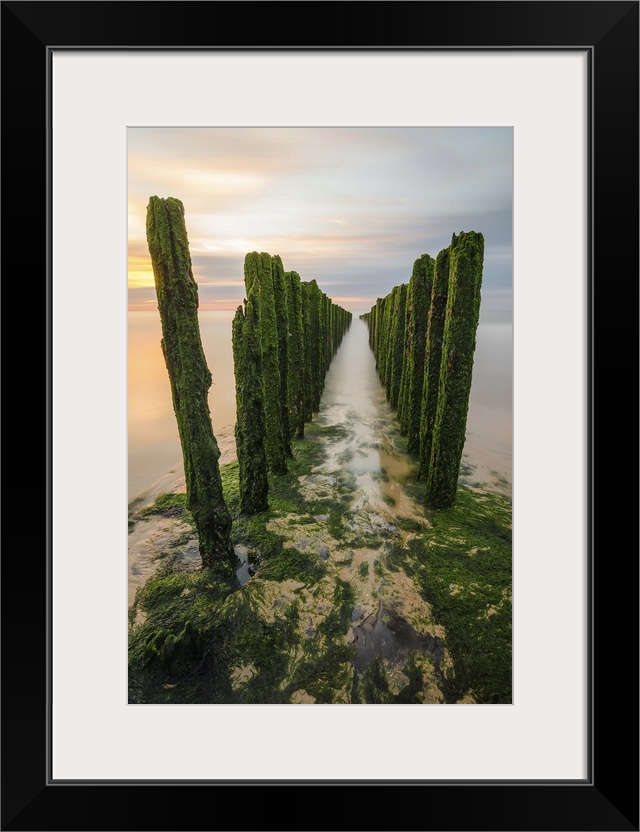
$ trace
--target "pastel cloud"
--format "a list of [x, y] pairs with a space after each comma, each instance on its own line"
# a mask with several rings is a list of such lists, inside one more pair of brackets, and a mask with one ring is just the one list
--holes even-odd
[[258, 250], [281, 255], [286, 269], [297, 270], [305, 281], [314, 277], [329, 296], [342, 298], [349, 309], [366, 308], [398, 283], [408, 281], [414, 260], [425, 252], [435, 256], [461, 229], [483, 231], [486, 246], [483, 303], [492, 301], [492, 289], [510, 293], [512, 277], [512, 131], [507, 128], [209, 128], [129, 128], [129, 263], [131, 308], [149, 308], [153, 283], [145, 236], [145, 215], [149, 195], [174, 196], [183, 200], [195, 275], [199, 285], [201, 308], [234, 308], [243, 298], [243, 261], [247, 251]]

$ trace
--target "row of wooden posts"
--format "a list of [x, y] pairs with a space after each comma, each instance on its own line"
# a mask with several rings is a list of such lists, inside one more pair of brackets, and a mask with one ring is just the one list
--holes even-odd
[[[296, 272], [285, 272], [280, 257], [254, 251], [245, 257], [246, 301], [236, 311], [232, 328], [237, 411], [236, 438], [240, 477], [240, 511], [250, 515], [268, 508], [267, 471], [285, 473], [293, 439], [304, 437], [304, 425], [318, 409], [328, 367], [350, 323], [353, 315], [330, 301], [314, 281], [302, 282]], [[207, 394], [213, 380], [203, 351], [198, 320], [198, 288], [193, 276], [183, 204], [179, 199], [151, 196], [147, 209], [146, 227], [162, 329], [162, 348], [168, 373], [183, 456], [188, 507], [195, 521], [203, 565], [232, 576], [238, 562], [231, 543], [232, 519], [224, 499], [219, 463], [220, 452], [212, 426]]]
[[240, 482], [240, 507], [243, 514], [252, 514], [268, 509], [268, 488], [267, 471], [278, 474], [287, 471], [287, 458], [292, 456], [291, 439], [304, 437], [304, 426], [318, 410], [328, 367], [351, 321], [352, 314], [332, 302], [319, 288], [315, 280], [303, 282], [296, 271], [285, 272], [280, 256], [253, 252], [246, 255], [244, 269], [246, 297], [243, 305], [238, 307], [233, 322], [233, 349], [236, 386], [236, 443]]
[[396, 408], [401, 433], [407, 437], [408, 451], [419, 456], [418, 480], [426, 481], [426, 504], [440, 508], [451, 506], [455, 499], [464, 443], [479, 311], [484, 252], [484, 240], [482, 234], [471, 231], [453, 235], [451, 245], [440, 252], [435, 260], [426, 253], [415, 261], [409, 283], [396, 286], [386, 297], [379, 299], [369, 312], [362, 316], [369, 326], [369, 341], [376, 359], [376, 367], [391, 406]]

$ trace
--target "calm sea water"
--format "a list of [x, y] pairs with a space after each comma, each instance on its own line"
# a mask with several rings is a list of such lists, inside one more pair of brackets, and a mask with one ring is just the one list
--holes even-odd
[[[128, 487], [129, 501], [144, 495], [150, 498], [164, 491], [172, 490], [183, 478], [182, 456], [166, 367], [161, 348], [161, 323], [157, 312], [128, 312]], [[221, 451], [221, 464], [235, 459], [235, 388], [231, 339], [233, 312], [201, 311], [199, 316], [202, 344], [213, 381], [208, 394], [214, 432]]]
[[[160, 345], [161, 329], [158, 313], [149, 312], [129, 312], [128, 371], [128, 477], [129, 501], [141, 497], [151, 500], [160, 493], [181, 487], [184, 479], [179, 441], [166, 369]], [[470, 483], [495, 482], [496, 475], [510, 484], [512, 471], [512, 332], [510, 324], [481, 323], [478, 330], [464, 460], [467, 465], [463, 479]], [[203, 346], [213, 380], [209, 395], [213, 427], [221, 452], [221, 464], [235, 459], [235, 394], [231, 340], [232, 311], [201, 311], [199, 317]], [[351, 397], [354, 403], [361, 402], [362, 419], [371, 419], [371, 408], [384, 410], [386, 404], [375, 374], [375, 363], [368, 345], [366, 326], [355, 312], [350, 337], [344, 342], [334, 361], [332, 377], [328, 377], [323, 410], [330, 406], [337, 387], [369, 392]], [[351, 418], [359, 419], [357, 408]]]

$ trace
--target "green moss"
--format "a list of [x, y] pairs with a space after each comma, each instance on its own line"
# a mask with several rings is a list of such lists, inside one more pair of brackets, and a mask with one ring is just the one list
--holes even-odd
[[218, 462], [220, 452], [213, 432], [208, 402], [208, 392], [212, 380], [202, 346], [197, 315], [198, 291], [192, 270], [183, 204], [175, 198], [162, 199], [152, 195], [147, 208], [146, 229], [162, 329], [162, 348], [169, 377], [173, 404], [181, 444], [186, 482], [187, 505], [193, 516], [198, 533], [200, 553], [204, 567], [215, 568], [232, 579], [235, 559], [230, 542], [231, 518], [223, 499]]
[[336, 508], [332, 505], [329, 512], [329, 518], [327, 522], [327, 529], [328, 531], [334, 539], [339, 541], [344, 538], [347, 530], [346, 529], [343, 518], [343, 514], [341, 510]]
[[331, 703], [337, 695], [342, 696], [345, 690], [350, 690], [352, 686], [354, 649], [344, 644], [344, 637], [350, 627], [350, 618], [355, 596], [351, 587], [347, 582], [337, 579], [333, 588], [333, 605], [331, 611], [318, 626], [316, 634], [307, 645], [304, 658], [300, 664], [286, 691], [288, 699], [293, 691], [301, 688], [307, 690], [315, 699], [317, 703]]
[[159, 515], [167, 517], [179, 517], [185, 521], [193, 524], [193, 519], [187, 508], [187, 498], [185, 493], [164, 493], [156, 498], [153, 504], [147, 507], [140, 512], [140, 517], [146, 517], [155, 515]]
[[312, 391], [311, 346], [310, 342], [311, 322], [310, 289], [308, 282], [301, 282], [301, 297], [303, 328], [303, 356], [304, 360], [303, 373], [303, 402], [304, 418], [305, 422], [309, 422], [312, 418], [313, 411], [312, 404]]
[[305, 341], [305, 356], [309, 366], [309, 401], [311, 412], [315, 414], [319, 410], [323, 384], [323, 353], [322, 349], [323, 335], [322, 300], [322, 294], [315, 280], [306, 283], [309, 312], [309, 324], [308, 337]]
[[408, 552], [395, 554], [405, 571], [411, 571], [418, 581], [425, 599], [432, 605], [436, 620], [445, 626], [447, 646], [453, 658], [455, 671], [447, 680], [454, 701], [472, 689], [477, 703], [507, 703], [512, 701], [511, 681], [512, 619], [511, 593], [512, 581], [511, 501], [499, 494], [479, 494], [460, 488], [453, 507], [430, 512], [432, 527], [408, 543]]
[[265, 428], [265, 452], [269, 471], [280, 473], [286, 471], [286, 454], [282, 424], [280, 364], [278, 334], [271, 256], [267, 253], [250, 252], [245, 258], [245, 284], [248, 298], [254, 297], [259, 321], [262, 367], [262, 386]]
[[287, 281], [287, 292], [289, 331], [288, 352], [288, 394], [290, 429], [291, 436], [299, 439], [304, 437], [305, 409], [304, 384], [305, 345], [304, 340], [304, 321], [301, 280], [298, 272], [288, 272], [284, 274]]
[[419, 436], [413, 438], [411, 445], [412, 452], [419, 452], [420, 462], [418, 477], [423, 480], [427, 479], [430, 465], [435, 421], [438, 403], [440, 375], [442, 363], [443, 341], [449, 284], [450, 264], [450, 247], [441, 251], [437, 256], [427, 322], [424, 361], [424, 376], [421, 402]]
[[266, 529], [266, 524], [271, 518], [271, 512], [265, 512], [251, 517], [239, 517], [234, 524], [232, 537], [234, 545], [242, 544], [257, 551], [260, 560], [267, 559], [276, 556], [283, 548], [283, 537]]
[[403, 670], [404, 675], [408, 677], [408, 682], [392, 700], [395, 704], [417, 704], [422, 702], [421, 694], [423, 687], [423, 675], [415, 660], [415, 655], [412, 651], [409, 656], [406, 664]]
[[326, 573], [326, 566], [318, 557], [307, 552], [301, 552], [293, 548], [283, 548], [260, 572], [260, 577], [265, 580], [274, 580], [278, 581], [291, 580], [300, 581], [307, 585], [318, 582]]
[[400, 432], [407, 437], [407, 452], [420, 455], [418, 478], [427, 481], [427, 502], [432, 507], [449, 506], [455, 498], [465, 434], [476, 331], [478, 323], [484, 249], [484, 237], [474, 231], [452, 236], [451, 246], [439, 253], [436, 262], [426, 254], [415, 261], [410, 286], [396, 286], [364, 316], [369, 328], [369, 340], [376, 359], [376, 368], [392, 408], [396, 406]]
[[409, 286], [407, 305], [407, 350], [406, 408], [404, 415], [407, 439], [407, 451], [416, 455], [420, 449], [422, 400], [425, 373], [424, 367], [427, 338], [427, 325], [433, 287], [436, 262], [428, 254], [423, 254], [414, 264], [411, 280]]
[[238, 460], [225, 464], [220, 467], [221, 477], [225, 500], [230, 510], [234, 516], [240, 511], [240, 488], [239, 484], [240, 468]]
[[340, 551], [344, 551], [348, 549], [365, 548], [372, 550], [380, 549], [384, 545], [383, 541], [370, 535], [362, 534], [356, 532], [346, 536], [343, 542], [336, 545], [336, 549]]
[[[372, 565], [384, 600], [385, 573], [402, 570], [431, 605], [436, 622], [443, 625], [443, 639], [455, 665], [441, 679], [439, 666], [432, 669], [448, 701], [454, 702], [471, 691], [478, 702], [510, 702], [510, 502], [503, 497], [460, 489], [453, 508], [428, 510], [429, 526], [416, 520], [398, 519], [397, 526], [409, 536], [353, 533], [344, 521], [353, 496], [353, 482], [343, 470], [326, 489], [318, 479], [314, 499], [303, 499], [299, 477], [306, 477], [324, 459], [323, 442], [343, 439], [345, 429], [312, 423], [305, 426], [306, 438], [292, 442], [294, 455], [285, 473], [269, 474], [269, 509], [248, 517], [240, 513], [240, 467], [237, 462], [220, 468], [224, 499], [234, 515], [232, 542], [245, 544], [257, 573], [245, 586], [233, 592], [212, 574], [179, 571], [180, 560], [168, 558], [160, 573], [137, 596], [130, 613], [130, 702], [287, 703], [295, 692], [303, 689], [319, 703], [350, 701], [409, 704], [422, 701], [424, 655], [402, 654], [394, 666], [394, 681], [401, 666], [407, 682], [394, 696], [381, 655], [358, 676], [354, 670], [355, 649], [345, 643], [356, 596], [349, 583], [337, 579], [335, 570], [354, 562], [353, 548], [380, 549], [374, 561], [360, 563], [357, 580], [367, 581]], [[323, 299], [325, 359], [335, 349], [336, 315]], [[312, 544], [302, 553], [285, 537], [287, 526], [304, 527], [307, 523]], [[420, 503], [424, 503], [425, 482], [409, 482], [403, 487]], [[316, 541], [330, 544], [332, 557], [325, 563], [319, 556]], [[303, 586], [281, 592], [274, 583], [297, 580]], [[180, 500], [169, 494], [158, 508], [171, 511]], [[319, 524], [317, 515], [327, 515]]]
[[[221, 580], [210, 569], [199, 572], [180, 572], [166, 565], [138, 591], [130, 612], [129, 647], [129, 702], [142, 702], [224, 701], [228, 693], [225, 672], [222, 664], [224, 634], [214, 613], [231, 591], [228, 582]], [[145, 613], [143, 624], [134, 624], [138, 611]], [[216, 655], [217, 661], [210, 661]]]
[[297, 604], [293, 603], [277, 611], [273, 621], [266, 621], [256, 613], [261, 593], [259, 584], [248, 584], [245, 591], [230, 596], [222, 609], [221, 618], [228, 634], [226, 646], [227, 665], [233, 677], [233, 668], [251, 668], [240, 688], [232, 686], [228, 693], [228, 702], [249, 703], [283, 703], [288, 700], [282, 689], [290, 672], [291, 656], [295, 651], [298, 642], [297, 629], [299, 614]]
[[366, 667], [359, 681], [359, 688], [363, 700], [368, 704], [378, 704], [389, 703], [393, 700], [390, 692], [383, 661], [383, 657], [379, 653]]
[[392, 323], [390, 335], [391, 342], [390, 351], [390, 361], [387, 386], [388, 390], [388, 397], [390, 405], [395, 408], [398, 404], [405, 352], [404, 346], [405, 342], [405, 328], [407, 285], [403, 284], [397, 288], [395, 301], [392, 316]]
[[288, 281], [285, 276], [282, 260], [278, 254], [272, 257], [272, 269], [274, 296], [275, 315], [277, 331], [277, 345], [280, 383], [279, 396], [281, 430], [285, 455], [290, 457], [292, 453], [291, 448], [291, 435], [289, 417], [288, 391], [289, 359], [289, 330], [290, 326], [288, 308]]
[[232, 338], [236, 399], [236, 416], [235, 435], [239, 469], [239, 483], [238, 506], [240, 511], [249, 515], [266, 510], [268, 506], [268, 482], [265, 446], [265, 434], [266, 430], [264, 413], [262, 355], [260, 341], [261, 336], [254, 288], [245, 304], [245, 309], [238, 307], [232, 324]]
[[369, 574], [369, 563], [366, 561], [364, 561], [359, 564], [358, 571], [359, 576], [363, 579], [367, 578]]

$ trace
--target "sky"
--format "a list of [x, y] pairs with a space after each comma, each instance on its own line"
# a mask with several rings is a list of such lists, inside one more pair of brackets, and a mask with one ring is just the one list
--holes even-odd
[[145, 235], [146, 210], [150, 196], [174, 197], [183, 201], [193, 269], [202, 310], [234, 310], [244, 299], [243, 267], [245, 255], [253, 250], [281, 256], [285, 270], [297, 271], [304, 281], [316, 279], [321, 290], [350, 311], [368, 311], [376, 300], [410, 278], [414, 261], [425, 252], [433, 257], [450, 244], [452, 234], [472, 230], [484, 234], [485, 252], [482, 288], [481, 321], [511, 321], [512, 302], [512, 255], [513, 157], [511, 128], [136, 128], [128, 128], [129, 310], [157, 310], [152, 268]]

